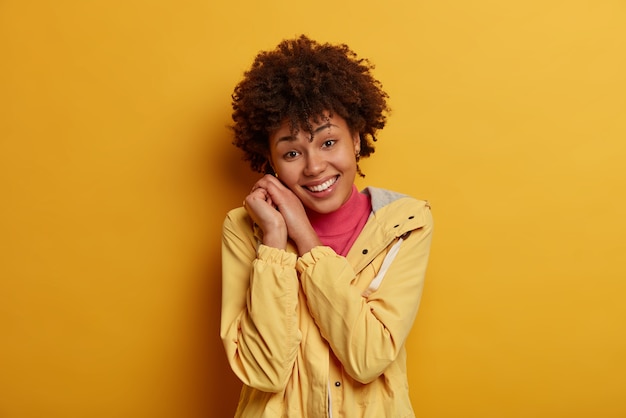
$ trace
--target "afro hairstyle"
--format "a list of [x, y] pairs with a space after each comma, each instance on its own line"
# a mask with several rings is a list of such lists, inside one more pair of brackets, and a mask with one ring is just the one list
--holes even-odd
[[351, 132], [360, 134], [361, 157], [367, 157], [374, 152], [377, 131], [385, 126], [387, 114], [390, 110], [387, 104], [388, 95], [382, 88], [382, 84], [371, 75], [374, 67], [367, 59], [361, 58], [346, 45], [322, 44], [303, 35], [291, 40], [284, 40], [273, 50], [258, 53], [250, 69], [244, 73], [244, 78], [236, 86], [232, 95], [234, 144], [244, 152], [243, 159], [249, 162], [253, 171], [269, 173], [269, 135], [288, 120], [294, 135], [300, 129], [311, 133], [311, 120], [317, 123], [326, 111], [331, 115], [336, 114], [344, 118]]

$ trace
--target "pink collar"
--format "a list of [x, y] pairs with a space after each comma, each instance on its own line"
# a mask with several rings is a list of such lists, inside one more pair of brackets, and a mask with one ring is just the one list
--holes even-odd
[[319, 214], [312, 212], [307, 212], [310, 221], [313, 227], [323, 244], [332, 247], [339, 255], [346, 255], [365, 224], [371, 211], [371, 203], [369, 197], [363, 193], [359, 193], [356, 185], [353, 185], [351, 196], [339, 209], [334, 212], [327, 214]]

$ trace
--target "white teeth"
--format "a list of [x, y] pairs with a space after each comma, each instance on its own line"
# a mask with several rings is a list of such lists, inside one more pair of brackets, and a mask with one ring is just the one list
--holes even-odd
[[320, 192], [326, 190], [336, 182], [336, 177], [335, 177], [319, 185], [315, 186], [308, 187], [308, 189], [314, 192]]

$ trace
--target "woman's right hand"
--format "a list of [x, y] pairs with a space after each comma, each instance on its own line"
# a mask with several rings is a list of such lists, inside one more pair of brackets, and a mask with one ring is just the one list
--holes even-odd
[[263, 232], [263, 244], [272, 247], [282, 249], [286, 248], [288, 236], [286, 223], [284, 218], [278, 210], [266, 188], [258, 183], [262, 183], [262, 179], [253, 186], [252, 190], [245, 198], [243, 202], [244, 207], [254, 222], [260, 227]]

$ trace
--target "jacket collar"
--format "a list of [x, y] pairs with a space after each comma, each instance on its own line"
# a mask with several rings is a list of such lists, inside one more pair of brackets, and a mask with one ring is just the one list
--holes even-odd
[[372, 203], [372, 213], [362, 232], [353, 245], [347, 257], [353, 265], [354, 269], [358, 272], [367, 265], [379, 254], [385, 250], [392, 242], [401, 237], [405, 238], [414, 230], [422, 228], [427, 222], [424, 207], [429, 207], [428, 202], [415, 199], [399, 193], [370, 187], [363, 191], [370, 195]]
[[366, 187], [362, 192], [370, 196], [372, 206], [372, 210], [374, 213], [385, 206], [397, 200], [408, 196], [397, 192], [384, 189], [373, 187]]

